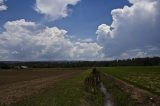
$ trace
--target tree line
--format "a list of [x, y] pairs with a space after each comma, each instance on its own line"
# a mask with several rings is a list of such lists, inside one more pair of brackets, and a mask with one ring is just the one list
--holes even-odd
[[30, 68], [66, 68], [87, 67], [104, 67], [121, 66], [160, 66], [160, 57], [147, 57], [143, 58], [136, 58], [120, 60], [104, 61], [33, 61], [35, 62], [31, 61], [29, 62], [11, 61], [1, 61], [0, 64], [0, 68], [6, 69], [11, 68], [15, 68], [17, 66], [26, 66]]

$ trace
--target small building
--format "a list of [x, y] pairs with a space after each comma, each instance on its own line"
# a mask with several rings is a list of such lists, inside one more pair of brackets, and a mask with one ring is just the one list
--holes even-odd
[[15, 69], [27, 69], [29, 67], [25, 66], [14, 66]]
[[25, 66], [20, 66], [20, 69], [27, 69], [29, 67]]

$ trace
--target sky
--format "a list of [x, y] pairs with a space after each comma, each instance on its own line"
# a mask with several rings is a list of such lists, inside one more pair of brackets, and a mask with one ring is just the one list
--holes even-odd
[[147, 57], [160, 56], [160, 12], [160, 0], [0, 0], [0, 61], [16, 61], [55, 60], [104, 60], [123, 59], [139, 57]]

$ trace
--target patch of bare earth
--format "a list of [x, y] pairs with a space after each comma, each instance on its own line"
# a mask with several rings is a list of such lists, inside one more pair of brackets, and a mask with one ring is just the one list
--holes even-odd
[[125, 92], [130, 95], [131, 99], [134, 101], [136, 106], [160, 106], [160, 96], [153, 94], [150, 92], [139, 88], [126, 82], [119, 79], [110, 75], [106, 74], [105, 75], [107, 79], [108, 80], [124, 92]]
[[[11, 104], [21, 100], [25, 97], [32, 95], [37, 93], [44, 88], [48, 87], [48, 86], [52, 85], [57, 82], [61, 80], [69, 78], [80, 73], [82, 71], [63, 71], [65, 72], [61, 72], [57, 74], [58, 73], [51, 73], [53, 74], [46, 77], [39, 78], [23, 81], [19, 81], [14, 83], [6, 84], [0, 86], [0, 101], [1, 105], [3, 105], [7, 106], [11, 105]], [[44, 73], [45, 75], [45, 70]]]

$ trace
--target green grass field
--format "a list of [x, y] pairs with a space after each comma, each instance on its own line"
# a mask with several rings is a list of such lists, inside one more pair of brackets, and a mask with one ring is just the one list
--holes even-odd
[[110, 74], [117, 77], [122, 80], [126, 81], [139, 87], [147, 90], [158, 95], [160, 95], [160, 67], [156, 66], [158, 67], [154, 66], [156, 67], [112, 67], [102, 68], [98, 69], [105, 73]]
[[[154, 105], [159, 106], [159, 101], [157, 104], [156, 102], [160, 100], [159, 96], [160, 94], [160, 67], [158, 66], [146, 66], [148, 67], [140, 66], [142, 67], [139, 66], [135, 67], [106, 67], [98, 68], [99, 71], [102, 72], [102, 79], [108, 91], [112, 94], [114, 102], [116, 105], [117, 106], [148, 106], [153, 105], [153, 103], [152, 101], [147, 103], [145, 102], [150, 100], [148, 99], [154, 95], [155, 95], [155, 101], [156, 101]], [[113, 78], [109, 79], [111, 78], [108, 76], [113, 76]], [[123, 81], [124, 83], [119, 82], [119, 81]], [[134, 92], [138, 92], [136, 94], [136, 96]], [[133, 87], [129, 85], [134, 85]], [[149, 93], [145, 93], [145, 91], [147, 92]], [[131, 88], [128, 88], [129, 87]]]

